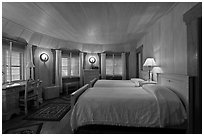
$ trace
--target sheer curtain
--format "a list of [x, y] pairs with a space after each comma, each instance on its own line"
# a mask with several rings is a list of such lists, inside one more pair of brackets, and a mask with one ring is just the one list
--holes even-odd
[[79, 57], [79, 70], [80, 82], [80, 86], [83, 86], [83, 67], [84, 57], [84, 53], [82, 52], [80, 52]]
[[61, 66], [62, 68], [61, 64], [62, 66], [61, 59], [61, 50], [56, 50], [56, 56], [55, 71], [55, 85], [60, 87], [60, 93], [62, 93], [62, 73], [61, 68], [62, 70]]
[[102, 79], [106, 79], [106, 53], [101, 53], [101, 77]]
[[126, 53], [122, 53], [121, 58], [122, 56], [122, 80], [126, 80]]

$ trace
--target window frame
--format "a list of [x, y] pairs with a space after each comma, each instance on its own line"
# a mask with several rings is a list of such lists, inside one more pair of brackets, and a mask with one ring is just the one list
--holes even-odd
[[[107, 60], [107, 55], [112, 56], [109, 58], [112, 58], [112, 63], [113, 61], [112, 66], [112, 74], [107, 74], [107, 70], [106, 72], [106, 76], [114, 76], [112, 77], [116, 76], [114, 77], [121, 76], [122, 76], [122, 72], [121, 74], [115, 74], [115, 66], [116, 68], [115, 61], [115, 55], [119, 53], [113, 53], [111, 54], [106, 54], [106, 58]], [[118, 55], [120, 56], [120, 60], [122, 61], [122, 56], [121, 58], [122, 54]], [[106, 71], [107, 69], [107, 64], [106, 66]], [[122, 69], [122, 64], [121, 67]], [[121, 63], [122, 63], [122, 62], [121, 61]]]
[[[10, 83], [20, 82], [24, 80], [25, 80], [25, 65], [24, 67], [25, 63], [24, 61], [25, 55], [25, 51], [26, 50], [22, 49], [15, 47], [16, 46], [12, 44], [12, 53], [15, 52], [16, 52], [20, 54], [19, 60], [20, 58], [19, 62], [20, 60], [20, 66], [14, 65], [12, 65], [12, 61], [11, 64], [11, 70], [12, 68], [13, 67], [20, 67], [20, 79], [18, 80], [14, 80], [13, 81], [12, 76], [11, 74], [10, 79], [11, 77], [10, 82], [7, 78], [7, 74], [8, 76], [7, 71], [8, 67], [7, 62], [7, 53], [9, 53], [10, 49], [9, 50], [9, 45], [5, 44], [3, 44], [2, 47], [2, 83], [5, 84], [9, 83], [12, 82]], [[12, 75], [12, 70], [11, 73]]]
[[[75, 78], [76, 76], [76, 78], [80, 77], [79, 72], [79, 64], [78, 67], [78, 75], [72, 75], [72, 68], [71, 64], [72, 66], [71, 60], [72, 62], [72, 54], [75, 52], [71, 52], [63, 54], [62, 55], [61, 60], [64, 58], [68, 59], [67, 60], [67, 75], [63, 76], [62, 74], [62, 78]], [[78, 55], [78, 60], [79, 58], [79, 53]], [[61, 69], [62, 71], [62, 68]]]

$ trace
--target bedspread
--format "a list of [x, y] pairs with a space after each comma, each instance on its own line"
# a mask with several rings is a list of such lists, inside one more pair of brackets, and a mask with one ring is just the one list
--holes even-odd
[[[164, 100], [162, 95], [157, 98], [156, 94], [153, 93], [146, 90], [141, 87], [134, 88], [132, 87], [119, 87], [109, 88], [96, 87], [92, 88], [89, 88], [79, 99], [73, 109], [71, 116], [71, 126], [73, 130], [74, 130], [81, 126], [86, 125], [92, 124], [117, 125], [123, 126], [144, 127], [165, 127], [165, 125], [174, 125], [183, 122], [185, 117], [183, 109], [179, 109], [175, 108], [172, 110], [170, 109], [173, 105]], [[172, 102], [175, 103], [181, 104], [178, 102]], [[167, 95], [167, 93], [163, 96]], [[177, 100], [178, 99], [172, 99]]]

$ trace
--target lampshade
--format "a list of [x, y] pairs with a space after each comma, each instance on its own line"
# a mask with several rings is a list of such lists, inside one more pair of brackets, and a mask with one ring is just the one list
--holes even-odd
[[144, 66], [151, 67], [156, 66], [156, 64], [154, 60], [154, 58], [148, 58], [144, 61], [146, 62], [142, 65]]

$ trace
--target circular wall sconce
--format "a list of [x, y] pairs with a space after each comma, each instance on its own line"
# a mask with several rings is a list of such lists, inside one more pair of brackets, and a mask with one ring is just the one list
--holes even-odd
[[49, 57], [46, 53], [42, 53], [40, 56], [40, 60], [44, 62], [47, 62], [49, 58]]
[[96, 58], [94, 57], [90, 57], [89, 60], [90, 63], [93, 64], [96, 62]]

